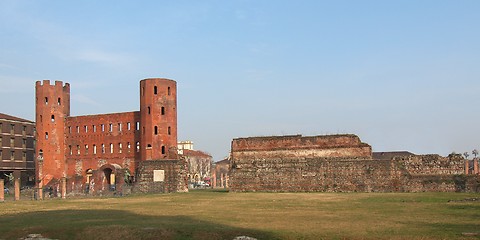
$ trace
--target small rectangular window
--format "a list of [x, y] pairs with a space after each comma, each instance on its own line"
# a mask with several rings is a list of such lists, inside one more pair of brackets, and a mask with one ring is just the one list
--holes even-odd
[[136, 130], [139, 131], [140, 129], [140, 122], [136, 122]]
[[78, 126], [76, 126], [77, 133], [80, 133], [80, 127]]
[[86, 125], [85, 124], [84, 129], [85, 133], [89, 132], [88, 131], [88, 126]]
[[119, 143], [119, 153], [122, 153], [122, 143]]
[[113, 143], [110, 143], [110, 153], [112, 153], [113, 155], [114, 151], [114, 147]]
[[80, 147], [81, 146], [77, 145], [77, 155], [80, 155]]
[[71, 133], [71, 126], [68, 127], [68, 132]]
[[122, 123], [118, 123], [118, 131], [120, 131], [121, 133], [122, 129]]
[[73, 146], [69, 145], [69, 154], [72, 155], [73, 154], [72, 147]]
[[96, 154], [97, 153], [97, 149], [95, 143], [93, 146], [93, 154]]
[[109, 126], [109, 132], [113, 132], [113, 124], [110, 123]]
[[102, 143], [101, 148], [102, 153], [105, 153], [105, 145], [103, 144]]
[[93, 132], [96, 132], [96, 125], [92, 125], [92, 128]]
[[131, 130], [131, 126], [130, 122], [127, 122], [127, 130]]
[[101, 131], [104, 132], [105, 130], [105, 125], [103, 124], [101, 124]]
[[88, 145], [85, 145], [85, 155], [88, 155]]
[[15, 151], [11, 151], [11, 160], [14, 160], [15, 158]]

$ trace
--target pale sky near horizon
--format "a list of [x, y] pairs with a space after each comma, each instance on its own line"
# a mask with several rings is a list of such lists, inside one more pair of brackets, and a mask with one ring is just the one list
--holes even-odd
[[48, 79], [71, 83], [71, 116], [134, 111], [139, 110], [139, 80], [151, 77], [163, 77], [177, 80], [178, 90], [178, 140], [194, 140], [195, 148], [212, 154], [215, 161], [222, 160], [229, 152], [231, 139], [241, 137], [300, 134], [311, 135], [346, 133], [356, 134], [376, 151], [390, 151], [405, 150], [420, 154], [435, 153], [446, 155], [453, 151], [462, 152], [480, 149], [480, 1], [415, 0], [395, 1], [259, 1], [253, 0], [223, 1], [50, 1], [38, 0], [12, 1], [0, 0], [0, 112], [34, 121], [34, 81]]

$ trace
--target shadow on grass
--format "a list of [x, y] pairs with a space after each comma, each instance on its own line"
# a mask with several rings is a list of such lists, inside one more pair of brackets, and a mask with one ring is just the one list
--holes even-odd
[[232, 239], [238, 236], [248, 236], [260, 239], [278, 239], [278, 237], [271, 233], [250, 229], [239, 228], [215, 223], [185, 216], [156, 216], [140, 215], [126, 211], [116, 210], [58, 210], [52, 211], [33, 212], [0, 216], [0, 239], [16, 239], [25, 237], [29, 234], [35, 233], [40, 234], [45, 237], [57, 239]]

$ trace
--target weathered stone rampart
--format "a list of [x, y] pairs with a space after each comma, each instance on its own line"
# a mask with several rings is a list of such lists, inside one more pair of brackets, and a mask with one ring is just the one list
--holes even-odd
[[[371, 153], [367, 156], [364, 146], [356, 136], [349, 139], [358, 139], [354, 141], [344, 141], [345, 135], [338, 136], [339, 140], [335, 136], [317, 137], [315, 139], [328, 140], [332, 147], [317, 148], [320, 145], [310, 144], [315, 147], [311, 150], [306, 146], [294, 145], [302, 142], [313, 143], [305, 140], [298, 140], [299, 136], [287, 137], [279, 137], [278, 142], [271, 137], [266, 138], [266, 143], [261, 142], [262, 138], [242, 139], [235, 139], [232, 144], [232, 156], [230, 174], [230, 191], [237, 191], [304, 192], [316, 191], [321, 192], [409, 192], [432, 191], [480, 191], [480, 177], [462, 175], [464, 171], [464, 165], [462, 156], [453, 155], [446, 158], [438, 155], [411, 156], [398, 158], [380, 160], [371, 158]], [[340, 146], [346, 154], [342, 157], [332, 157], [331, 151], [336, 151]], [[286, 143], [290, 139], [294, 143], [291, 150]], [[284, 144], [283, 146], [270, 145], [276, 142]], [[255, 143], [260, 143], [256, 147]]]

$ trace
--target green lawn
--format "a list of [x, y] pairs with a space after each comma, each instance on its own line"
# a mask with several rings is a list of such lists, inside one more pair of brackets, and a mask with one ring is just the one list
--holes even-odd
[[[214, 191], [195, 191], [189, 193], [146, 195], [139, 195], [117, 198], [103, 198], [33, 201], [5, 202], [0, 204], [0, 239], [17, 239], [37, 232], [45, 237], [60, 239], [232, 239], [236, 236], [249, 236], [261, 239], [480, 239], [480, 201], [458, 201], [466, 199], [480, 198], [480, 194], [454, 193], [233, 193]], [[466, 236], [462, 233], [474, 233], [478, 236]]]

